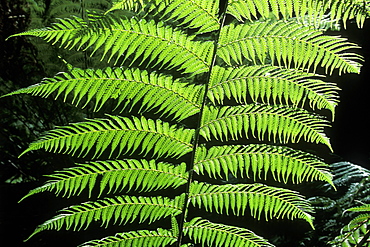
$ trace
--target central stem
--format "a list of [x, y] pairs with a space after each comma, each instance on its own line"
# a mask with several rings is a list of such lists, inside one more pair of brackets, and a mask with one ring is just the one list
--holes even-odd
[[177, 244], [178, 247], [180, 247], [182, 244], [184, 234], [183, 233], [184, 225], [187, 215], [188, 206], [188, 202], [191, 184], [193, 180], [194, 170], [194, 165], [196, 156], [196, 152], [199, 145], [200, 133], [200, 129], [202, 121], [204, 111], [207, 101], [207, 94], [209, 87], [210, 80], [213, 68], [216, 62], [218, 42], [220, 36], [221, 30], [225, 22], [226, 15], [226, 11], [228, 0], [220, 1], [220, 5], [219, 7], [220, 11], [221, 23], [214, 42], [214, 51], [211, 65], [208, 72], [204, 92], [202, 96], [202, 102], [196, 128], [194, 135], [193, 148], [192, 155], [189, 167], [190, 167], [189, 172], [188, 170], [189, 175], [187, 185], [186, 183], [186, 188], [185, 192], [186, 194], [182, 211], [179, 222], [179, 234]]

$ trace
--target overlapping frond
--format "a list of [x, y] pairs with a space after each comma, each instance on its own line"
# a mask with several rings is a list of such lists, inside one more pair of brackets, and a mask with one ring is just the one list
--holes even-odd
[[143, 19], [139, 20], [135, 18], [127, 19], [119, 19], [107, 16], [97, 20], [91, 29], [92, 31], [79, 42], [79, 47], [86, 46], [86, 48], [94, 46], [94, 52], [101, 47], [104, 51], [103, 58], [109, 53], [108, 61], [114, 57], [119, 58], [123, 55], [127, 58], [130, 56], [131, 64], [140, 57], [140, 61], [145, 61], [146, 66], [155, 66], [159, 64], [165, 65], [167, 69], [171, 69], [175, 67], [185, 70], [186, 73], [202, 73], [207, 71], [210, 65], [214, 46], [212, 42], [203, 42], [193, 41], [194, 36], [188, 36], [183, 32], [176, 29], [161, 22], [157, 23], [153, 20], [147, 22]]
[[361, 180], [367, 177], [370, 177], [370, 173], [369, 170], [361, 166], [347, 162], [339, 162], [330, 165], [333, 174], [335, 174], [334, 180], [333, 180], [335, 184], [342, 186], [346, 185], [347, 181], [350, 181]]
[[164, 9], [163, 16], [169, 16], [164, 18], [178, 21], [187, 28], [199, 28], [198, 33], [204, 33], [213, 31], [218, 30], [220, 26], [218, 14], [219, 0], [197, 0], [185, 1], [177, 0], [173, 0], [168, 4], [162, 1], [161, 2], [160, 9]]
[[199, 29], [198, 33], [204, 33], [218, 30], [220, 26], [218, 15], [219, 0], [193, 0], [189, 1], [173, 0], [120, 0], [114, 2], [112, 8], [108, 12], [119, 9], [139, 12], [146, 8], [148, 9], [146, 13], [154, 11], [154, 15], [159, 16], [159, 18], [165, 21], [169, 20], [178, 22], [178, 25], [182, 25], [186, 28], [197, 28]]
[[29, 35], [32, 36], [39, 37], [52, 44], [53, 45], [59, 42], [60, 46], [73, 47], [77, 45], [77, 39], [74, 43], [73, 41], [77, 35], [81, 30], [87, 29], [88, 25], [82, 18], [75, 16], [71, 18], [58, 19], [59, 23], [54, 23], [51, 27], [47, 27], [43, 28], [30, 30], [10, 36], [9, 38], [19, 36]]
[[248, 247], [258, 247], [263, 246], [268, 247], [272, 247], [273, 245], [269, 243], [264, 239], [251, 231], [246, 229], [222, 224], [214, 223], [199, 217], [195, 217], [189, 222], [185, 223], [184, 232], [192, 240], [198, 244], [199, 242], [203, 246], [233, 247], [239, 246]]
[[194, 169], [197, 174], [203, 174], [207, 173], [210, 177], [216, 178], [220, 177], [228, 179], [229, 173], [236, 177], [253, 177], [254, 180], [263, 178], [267, 181], [267, 176], [271, 174], [276, 181], [287, 183], [290, 179], [293, 183], [300, 183], [304, 181], [309, 181], [318, 180], [325, 181], [334, 186], [332, 182], [332, 176], [329, 171], [327, 164], [313, 155], [301, 151], [286, 147], [280, 146], [274, 146], [262, 144], [251, 144], [247, 146], [237, 145], [214, 146], [208, 149], [204, 147], [198, 149]]
[[345, 27], [346, 27], [347, 20], [355, 19], [358, 27], [362, 28], [364, 24], [366, 18], [370, 17], [370, 1], [366, 0], [361, 1], [353, 0], [321, 0], [321, 2], [325, 3], [326, 10], [330, 12], [331, 19], [338, 20], [342, 19]]
[[295, 107], [303, 103], [307, 100], [312, 109], [329, 109], [334, 116], [335, 107], [338, 102], [338, 92], [339, 88], [333, 83], [326, 82], [313, 77], [318, 77], [318, 75], [293, 69], [286, 69], [274, 66], [243, 66], [236, 68], [224, 68], [219, 66], [215, 66], [212, 71], [208, 94], [208, 98], [215, 103], [222, 103], [226, 97], [228, 99], [233, 98], [239, 103], [246, 103], [248, 98], [255, 102], [262, 101], [262, 103], [271, 104], [291, 104]]
[[205, 109], [200, 130], [200, 134], [209, 141], [213, 137], [219, 140], [235, 140], [243, 136], [249, 137], [251, 133], [254, 138], [261, 140], [271, 140], [275, 142], [279, 141], [281, 143], [298, 142], [302, 139], [308, 142], [317, 143], [322, 143], [326, 145], [331, 149], [330, 141], [323, 132], [324, 128], [328, 126], [328, 122], [323, 119], [304, 110], [299, 110], [287, 107], [279, 106], [271, 106], [252, 104], [251, 105], [216, 107], [209, 107]]
[[113, 68], [109, 67], [103, 70], [98, 69], [96, 70], [91, 69], [85, 70], [74, 67], [71, 71], [56, 75], [54, 78], [46, 78], [39, 84], [33, 85], [29, 87], [21, 89], [6, 95], [7, 96], [25, 93], [43, 97], [47, 97], [55, 92], [55, 98], [63, 97], [65, 102], [70, 94], [72, 104], [79, 105], [84, 101], [82, 108], [92, 101], [95, 101], [94, 106], [94, 111], [98, 111], [109, 99], [116, 99], [116, 108], [120, 108], [122, 112], [128, 105], [131, 107], [140, 104], [142, 111], [157, 108], [159, 113], [173, 115], [175, 119], [181, 120], [198, 113], [200, 109], [199, 95], [202, 91], [203, 87], [198, 85], [187, 84], [168, 76], [154, 72], [150, 73], [144, 70], [124, 68]]
[[104, 247], [131, 247], [135, 246], [156, 247], [162, 247], [170, 245], [176, 242], [177, 236], [173, 235], [171, 231], [159, 228], [155, 231], [144, 230], [134, 231], [122, 233], [117, 233], [116, 235], [103, 238], [104, 239], [89, 241], [79, 246], [82, 247], [97, 247], [95, 246]]
[[304, 17], [309, 12], [318, 16], [318, 15], [323, 14], [318, 5], [316, 0], [303, 1], [301, 0], [267, 0], [263, 1], [255, 0], [229, 0], [227, 9], [228, 13], [232, 15], [241, 22], [244, 19], [253, 20], [257, 19], [261, 17], [265, 19], [269, 18], [271, 13], [277, 18], [283, 17], [285, 19], [290, 18], [296, 16], [300, 17]]
[[106, 12], [110, 12], [116, 10], [127, 10], [136, 12], [140, 11], [149, 4], [158, 5], [160, 1], [163, 1], [168, 4], [171, 0], [113, 0], [112, 3], [112, 7]]
[[350, 208], [344, 211], [353, 212], [370, 212], [370, 204], [365, 204], [355, 207]]
[[50, 3], [48, 14], [49, 18], [52, 17], [61, 18], [73, 16], [83, 16], [83, 12], [87, 11], [99, 11], [101, 12], [103, 8], [104, 9], [108, 8], [110, 6], [111, 2], [110, 0], [92, 0], [84, 1], [82, 5], [80, 1], [72, 0], [54, 0]]
[[262, 215], [266, 220], [274, 218], [283, 218], [294, 219], [299, 218], [305, 220], [313, 226], [313, 219], [310, 213], [314, 212], [309, 202], [296, 192], [286, 189], [272, 187], [256, 183], [252, 184], [236, 184], [214, 185], [203, 183], [193, 182], [190, 189], [189, 199], [192, 204], [200, 208], [203, 208], [210, 212], [214, 211], [219, 214], [226, 213], [228, 216], [231, 212], [236, 215], [245, 215], [248, 208], [251, 215], [260, 220]]
[[117, 157], [125, 153], [140, 150], [145, 156], [148, 152], [152, 152], [157, 157], [163, 156], [164, 157], [171, 156], [178, 157], [186, 154], [192, 151], [192, 146], [191, 141], [193, 137], [194, 130], [187, 129], [158, 120], [147, 119], [143, 117], [139, 118], [133, 117], [129, 118], [125, 117], [111, 116], [108, 119], [94, 119], [79, 123], [75, 123], [68, 126], [63, 126], [50, 131], [45, 134], [38, 140], [30, 144], [29, 148], [22, 153], [39, 149], [45, 149], [46, 151], [63, 153], [81, 156], [86, 156], [89, 152], [93, 152], [93, 157], [98, 157], [106, 150], [110, 148], [110, 157], [114, 156]]
[[[365, 204], [360, 206], [347, 209], [346, 211], [355, 212], [361, 212], [361, 214], [355, 217], [345, 226], [341, 230], [340, 235], [335, 238], [331, 243], [333, 247], [346, 246], [350, 247], [353, 246], [355, 247], [360, 246], [366, 246], [365, 242], [369, 242], [368, 237], [370, 221], [370, 204]], [[361, 241], [363, 244], [360, 245]]]
[[265, 22], [254, 22], [251, 24], [241, 24], [237, 25], [233, 24], [226, 26], [222, 29], [217, 54], [229, 65], [235, 64], [243, 65], [243, 58], [255, 64], [271, 63], [281, 66], [309, 69], [312, 68], [314, 72], [318, 66], [324, 67], [326, 71], [331, 73], [335, 69], [339, 69], [339, 73], [345, 72], [359, 73], [361, 65], [357, 62], [362, 60], [362, 56], [348, 51], [349, 49], [360, 48], [356, 45], [349, 42], [345, 38], [323, 35], [322, 31], [316, 30], [310, 27], [293, 22], [275, 21], [276, 22], [267, 21]]
[[146, 197], [124, 196], [118, 196], [113, 198], [107, 198], [100, 200], [72, 206], [61, 211], [60, 214], [38, 226], [31, 236], [29, 238], [38, 233], [45, 230], [60, 230], [61, 228], [77, 230], [85, 228], [85, 229], [94, 221], [100, 221], [102, 226], [108, 227], [106, 226], [111, 223], [116, 224], [123, 224], [137, 220], [140, 222], [148, 221], [149, 224], [162, 218], [171, 216], [171, 215], [175, 216], [181, 213], [183, 204], [184, 196], [178, 196], [171, 200], [171, 199], [164, 197]]
[[230, 0], [228, 3], [228, 13], [232, 15], [236, 18], [241, 21], [245, 19], [251, 20], [259, 18], [260, 16], [266, 19], [269, 18], [271, 13], [277, 18], [283, 17], [284, 19], [294, 17], [304, 18], [307, 15], [313, 16], [317, 18], [325, 14], [330, 14], [331, 19], [337, 21], [342, 19], [344, 24], [345, 24], [347, 20], [355, 18], [359, 27], [363, 27], [365, 18], [369, 16], [369, 11], [370, 1], [344, 0], [266, 0], [262, 1], [258, 0]]
[[176, 188], [186, 183], [187, 181], [186, 164], [184, 163], [176, 166], [168, 163], [143, 160], [128, 159], [124, 160], [116, 160], [91, 162], [87, 164], [79, 164], [78, 166], [60, 171], [47, 176], [54, 179], [48, 181], [43, 185], [30, 191], [22, 200], [34, 194], [46, 191], [52, 191], [56, 194], [62, 194], [63, 197], [78, 196], [83, 190], [88, 189], [90, 195], [96, 184], [100, 176], [99, 190], [101, 195], [104, 190], [109, 190], [105, 192], [108, 193], [120, 191], [124, 188], [128, 190], [134, 189], [138, 191], [145, 191], [145, 192], [168, 188], [169, 187]]

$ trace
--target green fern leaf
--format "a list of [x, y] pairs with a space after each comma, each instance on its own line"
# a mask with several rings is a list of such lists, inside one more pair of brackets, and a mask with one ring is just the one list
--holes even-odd
[[[69, 71], [44, 80], [39, 84], [13, 92], [7, 95], [28, 94], [44, 97], [52, 96], [95, 111], [114, 109], [126, 115], [92, 119], [56, 128], [46, 133], [21, 154], [39, 149], [93, 159], [100, 157], [101, 161], [93, 161], [53, 173], [44, 185], [29, 192], [23, 199], [31, 195], [46, 191], [67, 197], [78, 196], [85, 193], [99, 197], [93, 201], [65, 208], [56, 216], [40, 225], [31, 236], [45, 230], [81, 230], [97, 223], [104, 227], [114, 224], [122, 227], [133, 222], [147, 225], [160, 220], [166, 224], [168, 229], [142, 228], [147, 229], [121, 233], [85, 243], [81, 246], [135, 246], [162, 247], [172, 245], [189, 247], [193, 244], [206, 247], [274, 246], [249, 230], [192, 217], [200, 207], [209, 213], [239, 216], [250, 215], [258, 219], [303, 219], [313, 227], [313, 209], [309, 200], [292, 190], [255, 183], [247, 184], [230, 184], [229, 177], [234, 176], [236, 181], [271, 179], [276, 182], [291, 183], [319, 180], [335, 185], [325, 163], [314, 155], [278, 145], [303, 141], [327, 145], [331, 149], [329, 139], [323, 130], [330, 125], [326, 119], [304, 109], [329, 109], [333, 114], [338, 101], [338, 87], [313, 72], [317, 70], [359, 73], [362, 57], [351, 51], [359, 47], [342, 37], [329, 36], [323, 32], [339, 25], [339, 21], [353, 19], [361, 26], [370, 9], [370, 1], [346, 0], [197, 0], [96, 0], [82, 1], [80, 10], [76, 9], [75, 1], [56, 0], [49, 6], [60, 5], [54, 11], [81, 11], [83, 18], [75, 17], [60, 20], [47, 28], [37, 29], [10, 36], [30, 35], [66, 49], [75, 49], [81, 54], [94, 56], [95, 61], [84, 66], [93, 68], [96, 60], [107, 60], [95, 69], [78, 69], [71, 65], [77, 61], [68, 59], [67, 67]], [[367, 227], [367, 207], [349, 209], [364, 212], [349, 228], [352, 242], [360, 239]], [[143, 197], [141, 192], [170, 193], [176, 193], [169, 197]], [[95, 8], [97, 3], [112, 8], [90, 12], [85, 7]], [[203, 181], [222, 178], [216, 184], [198, 183], [197, 178]], [[277, 146], [262, 144], [239, 145], [257, 140]], [[115, 197], [105, 198], [108, 193], [115, 193]], [[129, 192], [130, 196], [117, 193]]]
[[80, 47], [86, 44], [86, 48], [95, 45], [94, 51], [103, 46], [104, 51], [103, 58], [106, 54], [110, 53], [108, 61], [115, 56], [118, 58], [124, 54], [126, 58], [133, 54], [135, 54], [130, 63], [132, 63], [142, 56], [142, 61], [146, 60], [147, 66], [154, 66], [160, 63], [163, 65], [169, 64], [166, 68], [171, 69], [178, 66], [187, 73], [202, 73], [207, 71], [210, 65], [214, 46], [212, 42], [202, 42], [192, 41], [194, 36], [188, 36], [182, 32], [175, 29], [160, 22], [156, 23], [152, 20], [148, 22], [144, 21], [143, 19], [139, 21], [134, 18], [128, 19], [117, 19], [107, 17], [101, 20], [97, 21], [93, 30], [92, 34], [85, 37], [84, 42], [80, 42]]
[[274, 246], [266, 241], [266, 240], [252, 232], [246, 229], [233, 226], [223, 225], [224, 224], [213, 223], [207, 220], [196, 217], [189, 222], [185, 223], [184, 230], [185, 235], [188, 235], [195, 243], [199, 243], [203, 246], [208, 246], [231, 247], [235, 246], [252, 247], [258, 247], [261, 246], [270, 247]]
[[179, 231], [179, 226], [175, 216], [172, 216], [171, 219], [171, 231], [174, 236], [179, 236], [180, 230]]
[[318, 75], [293, 69], [285, 69], [273, 66], [244, 66], [236, 68], [223, 68], [215, 65], [212, 72], [208, 94], [208, 98], [214, 103], [223, 103], [225, 98], [233, 98], [239, 103], [246, 103], [248, 98], [255, 102], [259, 100], [266, 104], [291, 104], [296, 107], [308, 100], [311, 108], [325, 109], [329, 109], [334, 117], [335, 108], [338, 102], [338, 97], [337, 92], [340, 89], [334, 84], [311, 78]]
[[115, 10], [127, 10], [137, 12], [143, 10], [146, 5], [151, 2], [157, 4], [158, 4], [159, 0], [117, 0], [113, 0], [112, 2], [112, 6], [107, 12], [107, 13]]
[[171, 156], [178, 157], [186, 154], [192, 151], [192, 146], [191, 141], [193, 137], [194, 130], [182, 128], [159, 120], [154, 121], [150, 119], [132, 117], [128, 118], [115, 116], [107, 116], [110, 118], [104, 119], [95, 119], [84, 122], [71, 124], [70, 126], [65, 126], [49, 131], [45, 135], [35, 142], [31, 143], [28, 149], [24, 151], [21, 155], [29, 151], [35, 150], [43, 148], [47, 151], [65, 153], [80, 156], [86, 156], [94, 147], [95, 151], [93, 157], [99, 157], [109, 146], [111, 150], [110, 157], [112, 157], [114, 151], [118, 151], [117, 157], [123, 153], [132, 152], [139, 149], [144, 155], [151, 151], [158, 157], [162, 156], [165, 157]]
[[[365, 225], [369, 224], [370, 220], [370, 213], [364, 213], [357, 216], [353, 219], [350, 222], [343, 230], [350, 231], [356, 230], [363, 225]], [[369, 212], [368, 210], [367, 212]]]
[[268, 60], [272, 60], [272, 64], [276, 62], [279, 66], [283, 65], [287, 67], [303, 68], [308, 69], [313, 67], [314, 72], [319, 65], [323, 67], [331, 73], [335, 69], [339, 69], [339, 73], [344, 72], [348, 72], [359, 73], [361, 65], [355, 60], [363, 61], [360, 55], [348, 52], [349, 49], [358, 48], [358, 46], [349, 42], [344, 38], [328, 36], [323, 35], [321, 31], [296, 23], [279, 21], [275, 22], [267, 21], [265, 22], [255, 22], [251, 24], [243, 24], [239, 25], [231, 24], [222, 29], [219, 45], [218, 54], [228, 65], [232, 65], [231, 60], [239, 65], [243, 64], [243, 57], [254, 64], [265, 64]]
[[245, 106], [210, 107], [205, 109], [200, 130], [200, 134], [207, 140], [210, 140], [212, 136], [218, 140], [234, 140], [242, 136], [248, 137], [250, 131], [254, 138], [261, 140], [265, 140], [267, 134], [267, 139], [276, 142], [278, 138], [279, 143], [298, 142], [301, 138], [308, 142], [317, 143], [322, 143], [326, 145], [331, 149], [330, 141], [324, 134], [323, 129], [328, 126], [328, 122], [315, 115], [311, 114], [306, 111], [280, 106], [252, 105], [243, 105]]
[[82, 191], [88, 188], [90, 196], [98, 177], [101, 176], [99, 197], [104, 190], [108, 188], [108, 193], [120, 191], [125, 187], [129, 191], [133, 189], [143, 192], [147, 192], [156, 190], [165, 189], [169, 187], [176, 188], [187, 182], [186, 164], [182, 163], [181, 165], [175, 166], [168, 163], [142, 160], [126, 159], [128, 160], [103, 161], [91, 162], [87, 164], [79, 164], [79, 166], [60, 171], [48, 176], [54, 179], [49, 181], [44, 185], [32, 190], [25, 196], [21, 200], [40, 192], [49, 191], [54, 191], [57, 195], [63, 192], [62, 196], [68, 196], [67, 197], [79, 195]]
[[170, 245], [176, 242], [177, 239], [176, 236], [171, 233], [171, 231], [159, 228], [155, 231], [143, 230], [126, 232], [124, 233], [118, 233], [114, 236], [105, 237], [104, 239], [89, 241], [79, 246], [82, 247], [93, 247], [97, 246], [102, 247], [131, 247], [135, 246], [156, 247], [162, 247]]
[[364, 24], [366, 18], [369, 17], [369, 12], [370, 2], [365, 0], [366, 1], [346, 0], [335, 0], [327, 1], [321, 0], [321, 2], [325, 3], [326, 10], [330, 10], [330, 15], [332, 20], [338, 20], [342, 19], [345, 27], [346, 27], [347, 20], [355, 19], [358, 27], [362, 28]]
[[50, 27], [43, 28], [39, 29], [35, 29], [16, 34], [12, 35], [8, 38], [27, 35], [34, 36], [42, 38], [46, 41], [51, 43], [53, 45], [59, 42], [60, 46], [71, 47], [71, 48], [77, 45], [78, 40], [74, 40], [77, 34], [82, 30], [87, 29], [87, 23], [80, 17], [75, 16], [72, 18], [59, 19], [59, 22], [54, 24]]
[[56, 43], [60, 40], [60, 46], [69, 49], [75, 48], [85, 50], [91, 47], [95, 47], [91, 55], [92, 55], [101, 47], [103, 50], [102, 60], [109, 53], [108, 62], [115, 56], [117, 64], [119, 58], [124, 55], [125, 59], [130, 58], [132, 63], [139, 59], [146, 62], [147, 66], [152, 67], [159, 64], [166, 65], [168, 70], [178, 66], [187, 73], [192, 73], [196, 74], [207, 72], [211, 62], [214, 46], [212, 42], [204, 42], [192, 41], [195, 36], [188, 36], [184, 33], [164, 24], [163, 22], [155, 23], [154, 20], [147, 22], [143, 19], [139, 21], [135, 18], [127, 19], [119, 19], [112, 16], [90, 16], [90, 22], [89, 26], [79, 18], [69, 19], [64, 19], [48, 28], [32, 30], [11, 36], [31, 35], [42, 38], [48, 42]]
[[185, 27], [190, 28], [199, 28], [198, 33], [205, 33], [214, 31], [219, 29], [220, 25], [218, 15], [219, 0], [202, 0], [180, 1], [172, 0], [169, 4], [162, 0], [159, 9], [164, 9], [164, 13], [161, 15], [165, 16], [168, 15], [167, 19], [179, 21], [181, 25], [185, 25]]
[[306, 1], [298, 0], [267, 0], [263, 1], [255, 0], [229, 0], [227, 9], [228, 13], [232, 15], [241, 22], [244, 19], [252, 20], [257, 19], [261, 16], [265, 19], [270, 18], [270, 13], [274, 14], [274, 17], [279, 19], [281, 15], [285, 19], [295, 16], [302, 20], [306, 15], [310, 15], [317, 19], [327, 13], [329, 13], [332, 20], [338, 21], [342, 18], [344, 25], [347, 20], [355, 18], [359, 27], [363, 27], [365, 18], [369, 16], [369, 1], [343, 0], [310, 0]]
[[108, 12], [119, 9], [132, 11], [140, 13], [144, 8], [147, 8], [146, 14], [147, 14], [155, 10], [154, 15], [167, 22], [169, 20], [178, 22], [177, 25], [181, 25], [187, 28], [199, 28], [198, 33], [204, 33], [218, 30], [220, 26], [218, 15], [219, 0], [194, 0], [190, 1], [164, 0], [149, 0], [145, 1], [141, 0], [120, 0], [114, 2], [112, 8], [107, 11]]
[[58, 18], [69, 17], [72, 15], [81, 17], [82, 7], [80, 3], [76, 2], [63, 2], [65, 3], [60, 2], [54, 6], [52, 7], [50, 11], [50, 16], [58, 16]]
[[359, 206], [350, 208], [344, 211], [355, 212], [370, 212], [370, 204], [366, 204]]
[[361, 246], [367, 246], [365, 245], [359, 245], [363, 238], [368, 234], [369, 230], [368, 228], [370, 224], [370, 213], [364, 213], [359, 215], [354, 218], [345, 226], [341, 229], [341, 234], [338, 236], [332, 241], [330, 241], [331, 246], [346, 246], [350, 247], [352, 246], [356, 247]]
[[117, 99], [116, 108], [120, 108], [122, 112], [129, 103], [132, 107], [140, 103], [143, 111], [158, 108], [158, 112], [174, 115], [174, 119], [181, 120], [198, 113], [200, 109], [199, 96], [201, 94], [203, 87], [199, 85], [186, 84], [178, 80], [174, 80], [171, 76], [167, 76], [153, 72], [149, 73], [144, 70], [135, 69], [113, 68], [101, 69], [94, 70], [90, 69], [84, 70], [78, 68], [74, 68], [68, 73], [59, 74], [53, 78], [44, 79], [42, 83], [18, 90], [4, 96], [26, 93], [42, 97], [46, 97], [55, 92], [56, 94], [55, 98], [63, 96], [65, 102], [70, 94], [74, 98], [70, 101], [77, 106], [84, 100], [83, 108], [95, 98], [94, 111], [98, 111], [109, 99]]
[[256, 183], [252, 184], [236, 184], [212, 185], [203, 183], [193, 182], [191, 186], [189, 198], [190, 202], [195, 206], [201, 207], [210, 212], [215, 211], [220, 214], [225, 213], [229, 215], [231, 210], [234, 215], [245, 215], [248, 206], [249, 207], [251, 215], [260, 220], [262, 215], [263, 215], [266, 220], [274, 218], [287, 218], [292, 220], [298, 218], [306, 220], [313, 228], [313, 217], [309, 214], [314, 211], [310, 204], [300, 195], [296, 192], [286, 189], [272, 187]]
[[211, 177], [215, 178], [220, 177], [227, 179], [230, 172], [234, 177], [249, 177], [251, 173], [254, 180], [264, 178], [266, 181], [268, 174], [272, 174], [275, 181], [287, 183], [290, 179], [294, 183], [300, 183], [304, 181], [310, 181], [317, 180], [326, 181], [334, 187], [332, 180], [332, 176], [329, 171], [328, 165], [313, 155], [287, 147], [277, 146], [251, 144], [247, 146], [236, 145], [220, 146], [211, 147], [208, 150], [204, 147], [200, 147], [197, 151], [196, 161], [194, 165], [194, 171], [198, 174], [202, 174], [206, 173]]
[[176, 216], [182, 212], [182, 207], [184, 196], [179, 196], [172, 200], [164, 197], [145, 197], [123, 196], [118, 196], [113, 198], [107, 198], [92, 202], [87, 202], [79, 205], [75, 205], [62, 210], [60, 214], [38, 226], [29, 238], [38, 233], [45, 230], [59, 230], [63, 227], [68, 230], [72, 229], [75, 231], [84, 228], [86, 229], [93, 221], [101, 221], [101, 225], [106, 227], [112, 220], [114, 224], [124, 224], [138, 220], [140, 224], [145, 221], [149, 221], [149, 224], [162, 218], [167, 217], [172, 215]]
[[[73, 16], [77, 16], [81, 17], [88, 11], [95, 11], [102, 12], [102, 9], [107, 9], [111, 4], [111, 0], [89, 0], [82, 3], [80, 1], [72, 0], [53, 0], [48, 8], [48, 11], [43, 18], [47, 17], [48, 18], [63, 18]], [[43, 7], [39, 6], [44, 10]]]

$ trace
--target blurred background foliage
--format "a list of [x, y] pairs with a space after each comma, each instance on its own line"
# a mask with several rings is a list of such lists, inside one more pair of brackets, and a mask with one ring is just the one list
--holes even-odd
[[[32, 100], [28, 97], [1, 98], [2, 112], [0, 135], [0, 180], [10, 183], [14, 183], [33, 180], [39, 176], [40, 163], [43, 165], [42, 159], [33, 154], [25, 156], [22, 160], [17, 158], [21, 150], [25, 148], [40, 132], [52, 126], [52, 121], [56, 116], [57, 111], [61, 110], [59, 106], [37, 100]], [[32, 18], [31, 9], [31, 5], [37, 5], [34, 1], [20, 1], [1, 1], [0, 12], [2, 12], [0, 26], [0, 39], [1, 53], [0, 65], [2, 69], [0, 71], [0, 92], [2, 95], [8, 92], [37, 82], [45, 76], [45, 72], [44, 65], [40, 61], [35, 47], [29, 40], [23, 39], [4, 40], [13, 33], [22, 31], [28, 28]]]
[[[0, 89], [0, 95], [38, 83], [45, 77], [49, 77], [65, 69], [64, 59], [75, 66], [84, 68], [93, 66], [93, 60], [83, 52], [72, 51], [49, 45], [40, 39], [33, 39], [24, 37], [6, 40], [10, 35], [30, 29], [46, 26], [58, 18], [64, 18], [72, 15], [84, 17], [87, 9], [96, 11], [106, 9], [110, 6], [110, 1], [96, 0], [82, 1], [78, 0], [2, 0], [0, 7]], [[41, 175], [60, 167], [65, 167], [71, 162], [67, 157], [39, 152], [30, 153], [19, 159], [18, 155], [42, 132], [52, 128], [56, 125], [63, 125], [69, 122], [73, 122], [89, 116], [88, 110], [83, 112], [72, 106], [60, 101], [49, 101], [37, 97], [26, 96], [22, 97], [11, 97], [1, 98], [0, 141], [0, 181], [8, 183], [20, 183], [39, 179]]]

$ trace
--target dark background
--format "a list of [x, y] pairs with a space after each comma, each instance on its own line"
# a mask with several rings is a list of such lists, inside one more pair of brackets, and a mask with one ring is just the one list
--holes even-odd
[[365, 60], [360, 75], [354, 74], [346, 74], [340, 77], [333, 78], [341, 89], [340, 96], [340, 102], [336, 110], [336, 117], [329, 132], [330, 139], [335, 153], [345, 160], [370, 168], [370, 158], [369, 141], [370, 133], [369, 129], [370, 125], [369, 95], [370, 69], [370, 24], [367, 20], [363, 29], [358, 29], [352, 21], [348, 27], [348, 29], [341, 32], [342, 36], [346, 37], [351, 41], [358, 44], [363, 48], [359, 52], [364, 56]]
[[[68, 246], [85, 241], [83, 234], [70, 232], [66, 234], [60, 232], [48, 231], [37, 235], [28, 242], [22, 243], [38, 224], [50, 218], [49, 212], [53, 212], [67, 205], [61, 205], [49, 195], [39, 195], [29, 198], [20, 204], [16, 202], [31, 189], [40, 185], [41, 175], [56, 169], [59, 165], [37, 166], [31, 164], [41, 164], [42, 162], [64, 164], [70, 162], [67, 157], [50, 157], [46, 154], [36, 153], [18, 159], [17, 155], [36, 137], [39, 131], [49, 129], [54, 122], [60, 124], [69, 120], [59, 116], [68, 115], [73, 109], [33, 98], [29, 100], [21, 96], [16, 96], [16, 99], [0, 98], [1, 113], [0, 140], [1, 147], [0, 168], [0, 236], [5, 246]], [[370, 65], [370, 24], [368, 20], [363, 29], [358, 29], [354, 23], [349, 23], [347, 30], [342, 30], [341, 35], [362, 46], [361, 54], [366, 58], [360, 75], [352, 74], [347, 74], [340, 77], [333, 75], [332, 79], [343, 89], [340, 93], [340, 103], [336, 111], [336, 117], [331, 129], [327, 130], [335, 153], [326, 158], [330, 161], [346, 160], [360, 165], [370, 169], [369, 136], [369, 93]], [[33, 48], [31, 43], [24, 38], [16, 38], [5, 42], [5, 38], [12, 34], [26, 30], [29, 22], [29, 15], [22, 6], [23, 1], [8, 1], [2, 0], [0, 8], [0, 64], [1, 68], [0, 75], [2, 86], [2, 94], [19, 87], [23, 87], [34, 83], [46, 76], [51, 76], [46, 73], [41, 61], [38, 61], [37, 51]], [[12, 125], [14, 121], [26, 121], [22, 118], [18, 119], [15, 115], [24, 117], [34, 121], [31, 126], [28, 122], [26, 129]], [[19, 177], [24, 180], [19, 183], [5, 183], [13, 176]], [[38, 127], [34, 126], [41, 121], [41, 130], [36, 131]], [[35, 182], [26, 180], [31, 177], [36, 178]], [[323, 147], [322, 153], [328, 152], [327, 148]]]

